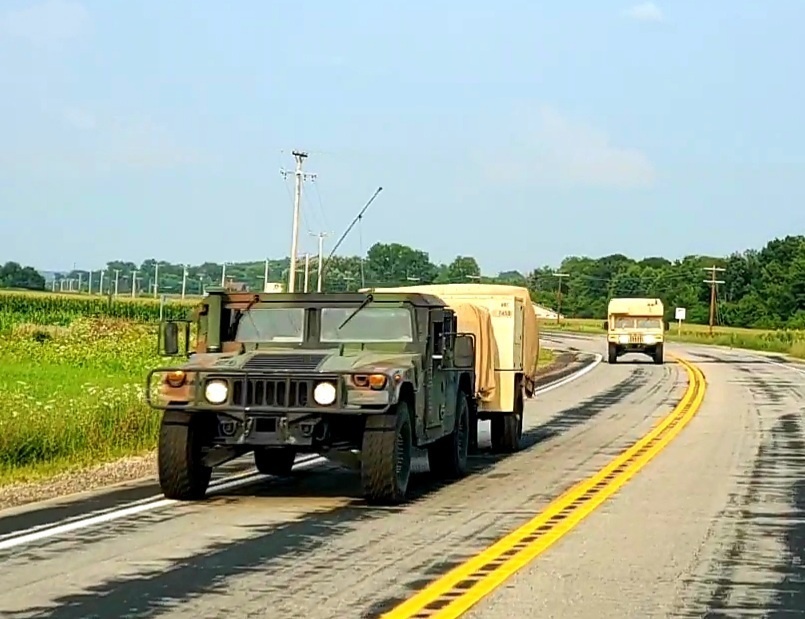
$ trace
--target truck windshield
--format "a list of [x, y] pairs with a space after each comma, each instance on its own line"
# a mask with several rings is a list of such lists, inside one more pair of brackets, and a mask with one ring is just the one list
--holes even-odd
[[627, 317], [621, 316], [614, 319], [614, 329], [663, 329], [663, 324], [661, 318], [649, 317]]
[[637, 317], [636, 320], [636, 327], [639, 329], [663, 329], [663, 324], [662, 319], [653, 317]]
[[304, 334], [304, 322], [305, 312], [304, 308], [267, 308], [256, 307], [247, 310], [238, 322], [236, 340], [242, 342], [302, 342]]
[[403, 307], [373, 307], [369, 306], [364, 308], [359, 312], [340, 330], [339, 326], [354, 312], [355, 307], [337, 308], [322, 308], [321, 313], [321, 327], [320, 342], [413, 342], [412, 320], [410, 311]]

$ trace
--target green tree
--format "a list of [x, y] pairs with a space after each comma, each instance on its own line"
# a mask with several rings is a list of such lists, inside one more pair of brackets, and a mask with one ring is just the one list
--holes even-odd
[[0, 288], [13, 288], [33, 290], [44, 290], [46, 282], [43, 276], [30, 266], [23, 266], [16, 262], [10, 261], [0, 267]]
[[478, 279], [481, 274], [481, 270], [475, 258], [468, 256], [457, 256], [448, 266], [446, 270], [446, 278], [449, 283], [467, 283]]
[[397, 243], [385, 244], [376, 242], [367, 252], [365, 266], [367, 284], [376, 285], [399, 286], [414, 281], [425, 284], [434, 282], [438, 273], [437, 267], [431, 263], [428, 253]]

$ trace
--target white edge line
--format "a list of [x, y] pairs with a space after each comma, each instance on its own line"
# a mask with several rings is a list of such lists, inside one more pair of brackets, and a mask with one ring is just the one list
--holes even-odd
[[[796, 362], [786, 363], [782, 363], [768, 359], [765, 355], [749, 349], [731, 348], [727, 348], [722, 346], [694, 345], [690, 346], [696, 355], [695, 348], [703, 348], [706, 350], [714, 348], [718, 348], [728, 356], [739, 360], [741, 353], [752, 358], [763, 361], [764, 363], [776, 366], [801, 374], [805, 375], [805, 369], [798, 367]], [[781, 353], [770, 353], [773, 354], [783, 354]]]
[[[81, 521], [108, 513], [123, 509], [118, 505], [91, 511], [86, 513], [67, 517], [57, 521], [38, 525], [29, 528], [0, 535], [0, 543], [4, 540], [18, 537], [20, 535], [48, 529], [75, 521]], [[213, 493], [220, 487], [234, 487], [233, 482], [251, 483], [265, 476], [252, 469], [214, 480], [210, 483], [208, 492]], [[136, 500], [124, 502], [123, 505], [129, 508], [163, 501], [165, 496], [160, 494]], [[297, 459], [295, 467], [314, 459], [322, 459], [316, 454], [308, 454]], [[25, 517], [23, 513], [14, 517]]]
[[[163, 498], [157, 500], [116, 509], [111, 511], [61, 524], [54, 524], [45, 529], [35, 530], [29, 529], [14, 533], [12, 537], [0, 540], [0, 550], [6, 550], [14, 547], [85, 528], [175, 504], [182, 502], [176, 500]], [[246, 475], [233, 480], [222, 480], [211, 490], [210, 494], [220, 491], [239, 487], [251, 484], [262, 475], [258, 473]], [[294, 470], [300, 470], [316, 466], [326, 461], [322, 456], [317, 456], [294, 465]]]
[[[156, 497], [152, 499], [145, 499], [127, 507], [114, 509], [89, 517], [81, 518], [60, 524], [44, 525], [9, 534], [5, 539], [0, 539], [0, 550], [5, 550], [51, 537], [101, 524], [179, 503], [177, 500]], [[253, 472], [248, 472], [219, 480], [210, 485], [210, 493], [239, 487], [251, 484], [263, 475]], [[603, 359], [602, 355], [595, 353], [595, 360], [578, 371], [562, 379], [535, 390], [535, 395], [542, 394], [574, 381], [592, 371]], [[319, 456], [304, 459], [294, 466], [292, 470], [302, 470], [326, 462], [326, 458]]]
[[787, 369], [794, 372], [805, 375], [805, 370], [802, 369], [792, 364], [787, 364], [774, 361], [765, 358], [761, 355], [753, 355], [758, 358], [763, 359], [766, 363]]
[[595, 360], [581, 369], [557, 381], [535, 390], [535, 395], [546, 393], [554, 389], [569, 383], [585, 375], [593, 370], [596, 366], [602, 362], [603, 358], [602, 354], [594, 353]]

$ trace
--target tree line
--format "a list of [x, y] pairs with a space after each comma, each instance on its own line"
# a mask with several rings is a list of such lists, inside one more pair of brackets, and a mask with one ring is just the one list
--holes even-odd
[[[370, 286], [393, 286], [423, 283], [506, 283], [528, 287], [535, 302], [555, 309], [560, 303], [562, 313], [568, 317], [605, 318], [608, 300], [613, 297], [644, 296], [661, 298], [666, 306], [666, 319], [673, 320], [675, 307], [686, 307], [688, 322], [704, 324], [708, 321], [711, 287], [704, 281], [711, 278], [710, 268], [724, 269], [715, 272], [717, 299], [717, 324], [745, 327], [805, 329], [805, 235], [773, 239], [761, 249], [734, 253], [728, 256], [688, 256], [673, 261], [659, 256], [636, 260], [619, 253], [597, 258], [569, 256], [556, 268], [544, 266], [527, 273], [510, 271], [485, 276], [473, 256], [458, 256], [449, 264], [436, 264], [430, 260], [428, 252], [397, 243], [375, 243], [363, 258], [356, 256], [335, 256], [325, 266], [323, 289], [329, 292], [348, 291]], [[108, 293], [113, 285], [116, 270], [119, 294], [129, 294], [135, 278], [138, 293], [151, 292], [157, 275], [159, 292], [177, 294], [181, 292], [184, 266], [155, 260], [147, 260], [140, 264], [122, 261], [110, 261], [104, 270], [104, 293]], [[187, 267], [186, 294], [197, 294], [207, 285], [220, 285], [224, 270], [221, 264], [209, 262]], [[44, 281], [33, 269], [8, 262], [0, 271], [0, 287], [44, 289]], [[265, 262], [226, 264], [226, 282], [240, 282], [254, 290], [262, 289], [265, 272]], [[272, 282], [288, 282], [289, 258], [268, 260], [268, 279]], [[60, 278], [73, 280], [73, 291], [80, 275], [83, 291], [87, 291], [89, 272], [59, 273]], [[317, 266], [314, 257], [310, 263], [308, 287], [315, 291]], [[302, 290], [304, 283], [304, 262], [297, 262], [297, 290]], [[101, 272], [93, 273], [93, 292], [100, 292]]]

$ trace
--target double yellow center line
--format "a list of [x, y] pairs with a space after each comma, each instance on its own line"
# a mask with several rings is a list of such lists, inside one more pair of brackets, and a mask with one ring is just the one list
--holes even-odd
[[698, 368], [687, 361], [676, 358], [677, 362], [683, 366], [688, 376], [688, 386], [679, 404], [644, 437], [623, 452], [593, 476], [575, 485], [549, 505], [537, 516], [463, 564], [453, 569], [398, 606], [382, 615], [380, 619], [452, 619], [460, 616], [522, 568], [552, 546], [618, 490], [671, 442], [696, 413], [703, 401], [706, 385], [705, 377]]

